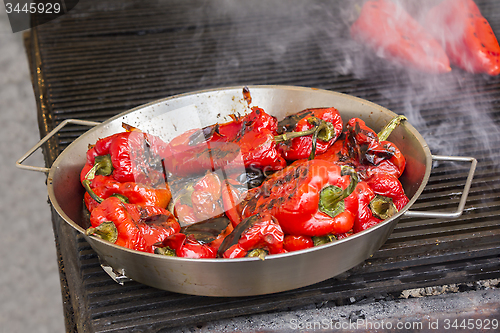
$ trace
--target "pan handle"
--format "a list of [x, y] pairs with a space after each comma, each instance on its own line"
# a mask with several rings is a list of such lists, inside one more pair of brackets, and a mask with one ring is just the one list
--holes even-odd
[[81, 120], [73, 119], [67, 119], [63, 121], [43, 138], [32, 148], [18, 160], [16, 162], [16, 167], [22, 169], [41, 172], [48, 173], [50, 168], [26, 165], [21, 164], [38, 149], [47, 141], [58, 132], [67, 124], [74, 124], [88, 126], [96, 126], [100, 124], [99, 122]]
[[471, 185], [473, 177], [477, 164], [477, 160], [472, 157], [446, 156], [436, 155], [432, 155], [432, 160], [446, 161], [471, 162], [471, 165], [468, 176], [465, 183], [461, 198], [459, 203], [458, 208], [455, 212], [449, 212], [427, 211], [429, 212], [421, 211], [413, 211], [409, 210], [405, 212], [404, 216], [407, 217], [439, 218], [456, 218], [462, 215], [465, 205], [466, 201]]

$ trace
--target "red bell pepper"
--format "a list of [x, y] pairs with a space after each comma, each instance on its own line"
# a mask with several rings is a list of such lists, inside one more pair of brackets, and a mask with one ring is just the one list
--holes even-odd
[[109, 197], [93, 210], [90, 217], [92, 227], [86, 230], [86, 235], [95, 235], [121, 246], [140, 251], [149, 252], [153, 253], [153, 244], [161, 241], [167, 237], [175, 233], [180, 231], [180, 226], [170, 213], [170, 212], [159, 207], [149, 206], [141, 206], [130, 204], [126, 204], [116, 197]]
[[355, 191], [357, 195], [358, 199], [358, 209], [356, 217], [353, 228], [353, 232], [356, 233], [364, 230], [372, 226], [377, 224], [382, 221], [382, 219], [375, 217], [370, 207], [370, 202], [374, 199], [376, 195], [366, 182], [362, 181], [357, 184]]
[[483, 17], [474, 1], [470, 0], [444, 0], [427, 12], [426, 21], [426, 27], [431, 34], [438, 40], [442, 42], [448, 56], [453, 64], [469, 72], [476, 73], [486, 73], [490, 75], [498, 75], [500, 72], [500, 46], [488, 21]]
[[366, 44], [373, 49], [380, 55], [391, 59], [403, 65], [407, 65], [426, 72], [441, 73], [451, 71], [448, 57], [439, 43], [414, 19], [401, 7], [388, 0], [368, 0], [363, 6], [360, 14], [358, 18], [353, 24], [350, 29], [351, 35], [354, 39]]
[[161, 243], [155, 244], [155, 253], [165, 255], [190, 258], [215, 258], [217, 254], [218, 249], [226, 236], [232, 232], [233, 228], [229, 220], [225, 218], [219, 218], [197, 223], [182, 228], [181, 232], [170, 236], [164, 239]]
[[240, 156], [240, 148], [236, 143], [206, 139], [199, 140], [201, 129], [192, 129], [176, 137], [169, 142], [165, 151], [164, 165], [167, 171], [178, 177], [183, 177], [193, 175], [202, 174], [208, 171], [214, 171], [221, 168], [227, 168], [244, 169], [243, 159]]
[[259, 257], [263, 260], [266, 254], [278, 254], [284, 252], [283, 246], [284, 236], [283, 232], [277, 220], [272, 215], [265, 213], [258, 213], [247, 218], [237, 225], [235, 229], [225, 238], [220, 247], [218, 253], [219, 256], [225, 258]]
[[166, 169], [177, 176], [184, 176], [202, 173], [208, 170], [213, 171], [222, 167], [242, 170], [246, 167], [252, 166], [258, 168], [268, 167], [274, 171], [283, 168], [286, 163], [278, 152], [274, 138], [276, 134], [277, 120], [258, 107], [253, 107], [251, 112], [243, 117], [236, 118], [231, 122], [203, 129], [195, 129], [188, 131], [173, 139], [167, 146], [165, 162]]
[[179, 190], [174, 190], [173, 206], [175, 215], [179, 219], [183, 226], [220, 216], [224, 213], [222, 201], [222, 184], [220, 179], [215, 172], [207, 172], [205, 176], [189, 181]]
[[[166, 208], [171, 198], [171, 194], [168, 185], [163, 188], [153, 188], [149, 186], [131, 182], [120, 183], [109, 176], [98, 176], [91, 180], [88, 185], [99, 198], [105, 199], [111, 196], [121, 196], [128, 203], [144, 206], [157, 206], [162, 208]], [[91, 211], [101, 203], [95, 200], [87, 191], [84, 195], [84, 201], [89, 212], [93, 212]]]
[[215, 258], [218, 251], [210, 246], [210, 245], [200, 242], [193, 237], [189, 237], [182, 233], [178, 233], [167, 238], [160, 244], [156, 244], [157, 247], [155, 248], [154, 253], [164, 255], [188, 258], [196, 259], [209, 258]]
[[[376, 163], [365, 163], [358, 166], [358, 172], [363, 178], [367, 178], [376, 173], [387, 173], [399, 178], [405, 169], [406, 161], [404, 156], [395, 144], [387, 140], [387, 139], [394, 129], [399, 126], [401, 122], [407, 119], [405, 116], [395, 116], [377, 135], [377, 139], [373, 138], [373, 130], [367, 137], [369, 136], [371, 141], [368, 145], [368, 150], [370, 150], [372, 146], [377, 145], [377, 153], [378, 159], [371, 158], [368, 160], [372, 160]], [[363, 152], [365, 148], [358, 142], [364, 140], [356, 138], [353, 140], [356, 141], [355, 146]], [[379, 153], [381, 147], [387, 153]]]
[[291, 161], [309, 157], [314, 150], [315, 156], [324, 153], [337, 139], [342, 132], [343, 122], [337, 109], [331, 107], [329, 108], [322, 108], [306, 109], [296, 114], [287, 117], [278, 123], [278, 134], [282, 134], [290, 132], [302, 132], [310, 130], [322, 123], [326, 126], [322, 130], [318, 128], [317, 137], [318, 140], [316, 141], [313, 134], [299, 137], [283, 142], [279, 144], [279, 151], [287, 161]]
[[312, 247], [314, 246], [312, 238], [308, 236], [298, 235], [300, 236], [294, 235], [285, 235], [283, 244], [286, 251], [289, 252], [300, 250]]
[[[368, 179], [366, 181], [375, 194], [391, 199], [397, 210], [400, 211], [409, 201], [408, 197], [405, 195], [404, 190], [402, 185], [397, 178], [389, 174], [379, 173], [375, 174]], [[375, 209], [376, 212], [379, 209]]]
[[340, 166], [323, 160], [310, 160], [287, 168], [265, 181], [260, 188], [260, 193], [248, 201], [243, 211], [243, 216], [248, 217], [256, 211], [269, 213], [277, 218], [284, 232], [293, 235], [318, 236], [347, 232], [352, 228], [357, 208], [357, 197], [352, 195], [356, 182], [356, 177], [352, 169], [344, 167], [344, 171], [349, 171], [344, 174]]
[[81, 180], [83, 180], [88, 171], [96, 164], [98, 165], [97, 175], [111, 175], [116, 180], [120, 182], [135, 182], [150, 185], [155, 185], [165, 182], [162, 159], [166, 145], [162, 140], [155, 136], [140, 131], [130, 126], [124, 124], [122, 125], [130, 131], [115, 134], [111, 136], [98, 140], [95, 145], [88, 150], [87, 155], [87, 162], [81, 173]]
[[347, 132], [345, 142], [345, 148], [352, 160], [358, 164], [364, 164], [377, 165], [385, 159], [392, 157], [392, 154], [380, 143], [376, 133], [366, 125], [364, 121], [358, 118], [351, 118], [346, 127]]

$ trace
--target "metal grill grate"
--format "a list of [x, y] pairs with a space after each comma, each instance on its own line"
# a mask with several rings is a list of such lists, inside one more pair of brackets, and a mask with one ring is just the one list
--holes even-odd
[[[120, 1], [81, 1], [74, 10], [57, 20], [34, 29], [27, 44], [31, 62], [36, 94], [40, 97], [40, 127], [42, 136], [64, 119], [73, 118], [101, 121], [135, 106], [174, 94], [213, 87], [252, 84], [283, 84], [315, 87], [348, 93], [383, 105], [397, 113], [409, 115], [417, 109], [419, 117], [414, 124], [430, 144], [433, 153], [440, 153], [444, 146], [453, 148], [452, 154], [476, 156], [479, 162], [464, 216], [450, 220], [432, 220], [402, 219], [384, 246], [364, 263], [340, 276], [312, 286], [273, 295], [238, 298], [213, 298], [182, 295], [158, 290], [133, 282], [120, 287], [101, 270], [95, 251], [54, 213], [54, 228], [59, 250], [62, 281], [66, 291], [68, 328], [84, 332], [117, 332], [130, 330], [157, 331], [162, 328], [328, 301], [340, 303], [350, 297], [362, 298], [379, 293], [392, 293], [406, 289], [500, 277], [500, 181], [498, 177], [500, 102], [500, 78], [466, 74], [458, 70], [435, 79], [449, 89], [432, 92], [433, 80], [416, 80], [421, 74], [408, 72], [373, 57], [355, 55], [366, 52], [347, 37], [347, 25], [338, 17], [330, 2], [308, 2], [308, 8], [281, 7], [281, 1], [270, 1], [265, 9], [260, 2], [248, 2], [240, 8], [225, 9], [225, 2], [170, 1], [168, 8], [160, 2]], [[427, 187], [412, 209], [451, 209], [458, 204], [458, 196], [467, 175], [466, 166], [447, 164], [435, 165]], [[43, 151], [49, 165], [66, 146], [86, 130], [79, 127], [68, 127]], [[496, 33], [500, 36], [500, 3], [493, 1], [477, 1]], [[457, 125], [444, 127], [450, 116]], [[470, 109], [477, 109], [478, 118], [470, 114]], [[480, 131], [470, 127], [473, 123], [480, 126]]]

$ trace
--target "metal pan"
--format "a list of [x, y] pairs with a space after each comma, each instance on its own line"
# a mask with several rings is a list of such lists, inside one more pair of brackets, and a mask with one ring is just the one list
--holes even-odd
[[[371, 228], [347, 238], [321, 246], [290, 253], [269, 256], [264, 260], [257, 258], [229, 259], [191, 259], [170, 257], [140, 252], [121, 247], [94, 237], [84, 236], [102, 261], [104, 269], [119, 283], [129, 278], [153, 287], [180, 293], [211, 296], [243, 296], [273, 293], [289, 290], [313, 284], [333, 277], [361, 263], [377, 250], [387, 240], [401, 216], [448, 218], [459, 217], [463, 211], [477, 161], [471, 157], [433, 156], [422, 137], [409, 123], [404, 122], [388, 138], [397, 145], [406, 157], [408, 166], [400, 179], [410, 200], [408, 205], [394, 216]], [[102, 123], [67, 119], [17, 161], [17, 167], [48, 173], [47, 185], [50, 201], [60, 216], [76, 230], [83, 233], [82, 204], [83, 189], [79, 180], [80, 171], [84, 164], [88, 145], [96, 142], [100, 138], [122, 131], [121, 124], [126, 123], [158, 136], [167, 141], [188, 129], [224, 121], [230, 113], [247, 113], [248, 107], [242, 96], [242, 87], [231, 87], [184, 94], [156, 101], [123, 113]], [[250, 86], [253, 103], [279, 119], [307, 108], [333, 106], [339, 110], [345, 122], [352, 117], [359, 117], [377, 132], [396, 114], [378, 105], [352, 96], [334, 92], [309, 88], [285, 86]], [[424, 189], [429, 178], [433, 160], [444, 160], [470, 162], [472, 165], [456, 212], [425, 212], [408, 210]], [[68, 123], [94, 126], [64, 150], [50, 168], [22, 165], [23, 161]]]

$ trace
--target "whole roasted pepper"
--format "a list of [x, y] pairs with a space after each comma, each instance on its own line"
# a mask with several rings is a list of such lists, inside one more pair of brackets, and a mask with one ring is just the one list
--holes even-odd
[[99, 170], [95, 173], [98, 175], [111, 175], [116, 180], [120, 182], [135, 182], [150, 185], [155, 185], [165, 181], [162, 159], [166, 145], [162, 140], [155, 136], [140, 131], [130, 126], [122, 124], [129, 131], [120, 133], [98, 140], [94, 146], [87, 151], [87, 162], [81, 173], [82, 181], [90, 168], [99, 162]]
[[373, 49], [378, 54], [404, 65], [428, 72], [437, 73], [450, 72], [451, 70], [448, 57], [439, 43], [414, 19], [401, 7], [389, 0], [369, 0], [364, 3], [358, 18], [352, 25], [350, 30], [352, 38], [366, 44]]
[[245, 219], [239, 224], [234, 229], [223, 241], [218, 251], [219, 257], [227, 258], [258, 257], [262, 259], [268, 254], [278, 254], [284, 252], [283, 245], [284, 235], [278, 222], [272, 215], [265, 213], [258, 213]]
[[[358, 166], [358, 174], [362, 174], [362, 178], [367, 178], [376, 173], [387, 173], [399, 178], [405, 169], [406, 161], [405, 157], [395, 144], [387, 140], [389, 136], [395, 128], [399, 126], [401, 122], [407, 119], [405, 116], [396, 116], [381, 130], [377, 134], [377, 140], [370, 135], [372, 142], [368, 145], [368, 149], [374, 145], [379, 145], [387, 152], [387, 156], [384, 158], [376, 160], [375, 163], [365, 163]], [[358, 146], [359, 150], [364, 150], [364, 146]], [[386, 155], [384, 153], [380, 154], [379, 152], [378, 157]], [[359, 141], [355, 144], [359, 145]]]
[[429, 10], [426, 17], [426, 29], [439, 41], [441, 41], [450, 60], [453, 64], [469, 72], [476, 73], [486, 73], [490, 75], [498, 75], [500, 72], [500, 46], [488, 21], [483, 17], [474, 1], [470, 0], [445, 0]]
[[221, 141], [213, 141], [209, 139], [205, 139], [201, 129], [192, 129], [176, 137], [169, 142], [165, 151], [166, 158], [164, 160], [165, 169], [177, 177], [183, 177], [202, 174], [208, 171], [214, 171], [218, 169], [225, 168], [244, 169], [244, 165], [240, 153], [240, 148], [236, 143]]
[[265, 181], [260, 188], [260, 193], [248, 201], [242, 212], [244, 217], [248, 217], [256, 211], [269, 213], [275, 217], [286, 234], [312, 236], [320, 236], [347, 232], [352, 228], [357, 208], [357, 199], [356, 195], [351, 195], [358, 180], [353, 169], [348, 167], [344, 167], [322, 160], [310, 160], [289, 167]]
[[233, 227], [227, 218], [217, 218], [193, 224], [182, 228], [181, 232], [170, 236], [164, 239], [161, 243], [155, 244], [155, 253], [158, 254], [190, 258], [215, 258], [219, 247], [223, 241], [225, 237], [233, 231]]
[[98, 236], [115, 244], [139, 251], [149, 252], [153, 253], [153, 244], [160, 242], [167, 237], [175, 233], [180, 231], [180, 226], [170, 212], [159, 207], [151, 206], [142, 206], [124, 203], [118, 197], [109, 197], [93, 210], [90, 217], [92, 227], [86, 230], [86, 234]]
[[155, 248], [154, 253], [164, 255], [196, 259], [209, 258], [216, 258], [217, 250], [213, 248], [209, 245], [201, 242], [197, 240], [193, 237], [187, 236], [182, 233], [178, 233], [171, 236], [166, 239], [160, 244], [156, 244], [157, 247]]
[[[278, 123], [278, 134], [283, 134], [287, 132], [302, 132], [310, 130], [322, 123], [324, 124], [324, 128], [316, 133], [291, 139], [280, 143], [279, 148], [280, 152], [286, 160], [291, 161], [309, 157], [314, 149], [314, 154], [318, 155], [324, 153], [336, 140], [342, 132], [343, 122], [337, 109], [331, 107], [329, 108], [319, 108], [307, 109], [285, 118]], [[314, 137], [316, 134], [317, 138]]]
[[357, 163], [356, 167], [360, 164], [364, 164], [377, 165], [382, 161], [393, 156], [378, 140], [377, 133], [367, 126], [364, 121], [358, 118], [351, 118], [346, 127], [347, 132], [345, 142], [344, 142], [347, 152], [353, 161]]
[[[403, 186], [397, 178], [389, 174], [382, 173], [378, 173], [373, 175], [368, 179], [366, 181], [367, 183], [376, 195], [382, 196], [390, 199], [398, 211], [404, 208], [405, 205], [410, 201], [404, 192]], [[387, 218], [382, 216], [381, 216], [383, 218]], [[377, 211], [378, 209], [373, 210]]]
[[[91, 180], [89, 184], [90, 187], [99, 198], [105, 199], [111, 196], [119, 196], [128, 203], [144, 206], [156, 206], [166, 208], [171, 198], [171, 194], [168, 185], [163, 188], [156, 188], [132, 182], [121, 183], [108, 176], [98, 176]], [[84, 195], [84, 201], [89, 212], [93, 212], [91, 211], [101, 203], [97, 201], [87, 192]]]

